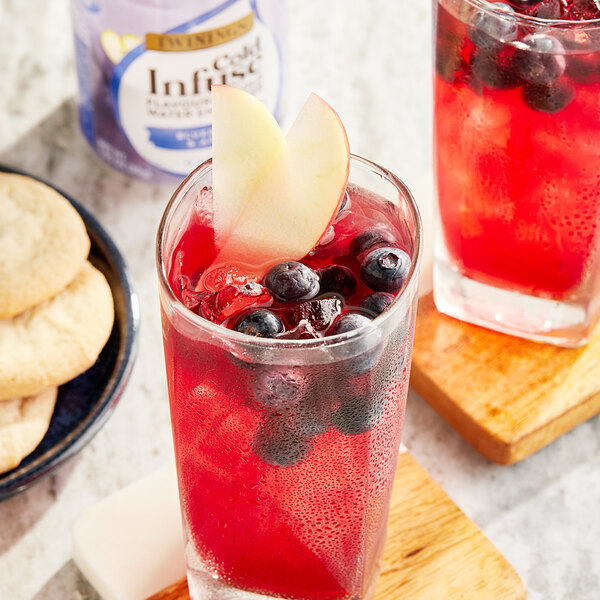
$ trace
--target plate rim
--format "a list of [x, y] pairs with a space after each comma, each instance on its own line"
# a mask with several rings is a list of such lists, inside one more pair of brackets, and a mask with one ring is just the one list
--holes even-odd
[[[122, 293], [124, 309], [124, 321], [120, 326], [122, 339], [116, 365], [107, 381], [101, 396], [102, 402], [96, 403], [75, 428], [19, 473], [19, 465], [14, 468], [14, 473], [4, 480], [4, 474], [0, 474], [0, 501], [7, 499], [38, 483], [62, 466], [82, 450], [95, 436], [104, 425], [113, 412], [128, 382], [137, 357], [140, 317], [139, 300], [130, 270], [123, 256], [110, 235], [91, 212], [63, 190], [39, 177], [13, 167], [0, 163], [0, 172], [12, 173], [29, 177], [38, 181], [55, 190], [71, 203], [83, 220], [92, 243], [100, 247], [101, 253], [110, 258], [111, 270], [115, 275]], [[118, 303], [113, 293], [113, 303]]]

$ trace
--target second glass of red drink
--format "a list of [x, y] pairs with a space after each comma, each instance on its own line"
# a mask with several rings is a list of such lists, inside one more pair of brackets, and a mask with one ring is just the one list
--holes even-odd
[[439, 216], [434, 279], [435, 302], [441, 311], [461, 319], [518, 336], [565, 346], [585, 344], [600, 312], [600, 187], [597, 180], [600, 167], [600, 10], [593, 0], [509, 0], [500, 3], [481, 0], [435, 0], [435, 149]]

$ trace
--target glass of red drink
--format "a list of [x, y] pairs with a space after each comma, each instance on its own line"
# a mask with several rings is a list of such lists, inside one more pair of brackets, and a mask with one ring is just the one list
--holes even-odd
[[584, 345], [600, 312], [600, 36], [600, 4], [595, 0], [508, 0], [494, 3], [481, 0], [435, 0], [435, 40], [434, 115], [436, 170], [439, 215], [434, 276], [434, 294], [437, 307], [451, 316], [510, 334], [564, 346]]
[[[383, 554], [390, 497], [399, 447], [409, 378], [422, 241], [419, 215], [409, 191], [393, 174], [368, 161], [352, 156], [347, 194], [334, 223], [311, 253], [299, 262], [317, 273], [321, 290], [309, 301], [285, 305], [265, 292], [260, 278], [236, 265], [214, 266], [215, 249], [211, 207], [212, 162], [205, 162], [185, 180], [170, 201], [159, 228], [157, 250], [165, 357], [191, 596], [196, 600], [248, 599], [371, 600]], [[410, 260], [402, 287], [391, 294], [375, 295], [361, 274], [364, 253], [391, 247], [402, 249]], [[266, 307], [281, 319], [285, 330], [272, 337], [254, 337], [235, 330], [244, 314]], [[368, 321], [354, 330], [338, 326], [343, 316], [359, 314]]]

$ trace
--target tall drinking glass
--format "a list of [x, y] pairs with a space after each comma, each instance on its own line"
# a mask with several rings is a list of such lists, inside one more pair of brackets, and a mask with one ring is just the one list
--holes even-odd
[[[403, 247], [413, 261], [407, 282], [387, 310], [365, 328], [318, 339], [272, 339], [248, 336], [201, 318], [179, 301], [174, 274], [181, 259], [181, 240], [194, 231], [196, 248], [212, 244], [211, 188], [212, 170], [210, 160], [199, 167], [178, 188], [167, 207], [158, 231], [157, 252], [165, 357], [182, 514], [185, 532], [189, 587], [193, 600], [265, 600], [275, 598], [310, 600], [365, 600], [373, 598], [384, 546], [391, 490], [396, 466], [409, 379], [422, 240], [421, 227], [415, 203], [403, 183], [387, 170], [360, 158], [352, 156], [348, 194], [353, 208], [367, 202], [379, 211], [379, 217], [398, 232]], [[202, 265], [202, 252], [191, 258]]]
[[[434, 295], [438, 309], [460, 319], [514, 335], [564, 346], [584, 345], [600, 311], [600, 21], [569, 21], [539, 17], [556, 17], [570, 4], [551, 0], [508, 0], [504, 4], [481, 0], [435, 0], [435, 158], [439, 215], [434, 276]], [[537, 15], [517, 14], [510, 5]]]

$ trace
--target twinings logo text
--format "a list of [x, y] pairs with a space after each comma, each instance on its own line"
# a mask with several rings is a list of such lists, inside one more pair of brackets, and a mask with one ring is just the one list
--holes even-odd
[[242, 36], [247, 33], [252, 29], [254, 22], [254, 14], [253, 12], [234, 22], [224, 26], [207, 31], [182, 34], [165, 34], [147, 33], [145, 42], [147, 49], [163, 52], [173, 52], [190, 51], [208, 48], [223, 44]]

